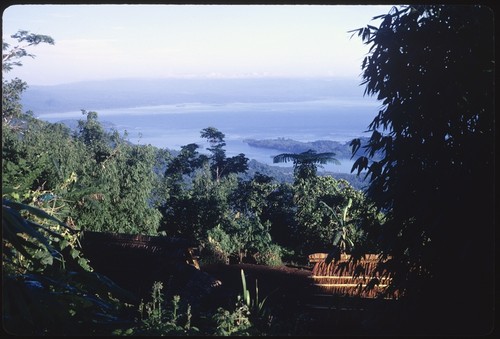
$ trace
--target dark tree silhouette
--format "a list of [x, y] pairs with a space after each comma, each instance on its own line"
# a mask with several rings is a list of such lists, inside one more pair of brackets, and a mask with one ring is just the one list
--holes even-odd
[[[369, 126], [372, 135], [366, 149], [366, 157], [357, 158], [352, 171], [367, 169], [367, 175], [371, 175], [367, 193], [387, 215], [387, 222], [377, 235], [386, 254], [391, 255], [395, 287], [405, 291], [408, 304], [406, 322], [400, 322], [403, 330], [413, 333], [454, 334], [486, 334], [493, 330], [494, 302], [494, 83], [494, 28], [492, 11], [485, 6], [424, 5], [395, 7], [388, 14], [377, 17], [383, 19], [379, 27], [368, 26], [354, 31], [370, 46], [370, 51], [362, 63], [365, 93], [376, 96], [382, 103], [382, 108]], [[381, 161], [372, 161], [368, 158], [377, 152], [383, 154]], [[359, 142], [353, 141], [353, 152], [359, 146]]]

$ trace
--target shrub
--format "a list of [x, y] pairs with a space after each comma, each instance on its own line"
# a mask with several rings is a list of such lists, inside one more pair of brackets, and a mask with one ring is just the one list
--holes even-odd
[[230, 255], [234, 252], [234, 245], [232, 241], [230, 236], [225, 232], [219, 224], [215, 227], [207, 232], [207, 241], [204, 247], [202, 259], [202, 264], [207, 264], [218, 263], [229, 264], [229, 259]]
[[255, 261], [259, 264], [271, 266], [277, 266], [282, 265], [282, 249], [279, 245], [271, 243], [267, 245], [254, 255]]
[[139, 305], [140, 321], [139, 326], [123, 330], [116, 330], [113, 334], [120, 335], [195, 335], [199, 333], [199, 329], [191, 325], [192, 314], [190, 305], [185, 306], [185, 310], [181, 307], [180, 296], [174, 295], [170, 304], [165, 304], [164, 299], [164, 295], [162, 291], [164, 285], [160, 282], [154, 282], [151, 294], [152, 300], [145, 303], [141, 300]]

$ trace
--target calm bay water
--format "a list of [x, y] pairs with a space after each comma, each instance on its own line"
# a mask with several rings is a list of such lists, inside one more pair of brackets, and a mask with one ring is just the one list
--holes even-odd
[[[293, 139], [299, 141], [331, 140], [344, 142], [356, 137], [367, 136], [364, 132], [378, 110], [378, 102], [364, 98], [353, 100], [342, 100], [330, 99], [294, 102], [241, 103], [237, 102], [220, 104], [190, 103], [97, 110], [100, 121], [112, 123], [119, 132], [127, 131], [129, 140], [134, 143], [149, 144], [162, 148], [178, 149], [182, 146], [191, 143], [197, 143], [203, 148], [208, 146], [204, 140], [200, 138], [200, 131], [207, 127], [214, 127], [225, 134], [226, 152], [229, 157], [243, 152], [248, 158], [272, 165], [272, 156], [279, 154], [281, 151], [248, 146], [243, 140], [248, 138], [257, 139], [274, 139], [280, 137]], [[84, 119], [80, 111], [62, 113], [43, 114], [38, 117], [44, 120], [54, 122], [69, 119]], [[339, 159], [342, 165], [326, 165], [325, 170], [341, 173], [349, 173], [353, 162], [349, 159]], [[292, 166], [288, 163], [280, 166]]]

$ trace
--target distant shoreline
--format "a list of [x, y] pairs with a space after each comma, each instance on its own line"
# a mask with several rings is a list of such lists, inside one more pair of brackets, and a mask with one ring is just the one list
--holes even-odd
[[181, 105], [187, 103], [194, 103], [219, 105], [240, 102], [244, 103], [303, 102], [330, 99], [338, 99], [348, 105], [353, 101], [358, 105], [378, 105], [374, 99], [363, 95], [363, 90], [357, 79], [329, 77], [327, 78], [262, 78], [208, 79], [114, 79], [98, 81], [89, 81], [47, 86], [39, 85], [30, 85], [23, 95], [22, 102], [25, 109], [30, 110], [38, 114], [50, 114], [76, 111], [80, 109], [95, 110], [117, 109], [165, 105]]

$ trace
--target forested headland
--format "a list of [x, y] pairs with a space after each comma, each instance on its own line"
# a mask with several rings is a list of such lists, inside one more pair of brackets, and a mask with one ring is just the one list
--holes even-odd
[[311, 149], [317, 152], [333, 152], [337, 158], [345, 159], [353, 157], [357, 158], [363, 154], [363, 150], [369, 139], [367, 136], [359, 138], [362, 148], [357, 149], [356, 153], [352, 154], [352, 148], [350, 145], [350, 141], [344, 142], [329, 140], [320, 140], [305, 142], [298, 141], [288, 138], [282, 138], [258, 140], [254, 139], [246, 139], [243, 141], [253, 147], [274, 149], [282, 152], [295, 153], [299, 153], [307, 151]]
[[[209, 304], [196, 308], [175, 296], [165, 301], [162, 281], [152, 285], [151, 302], [135, 301], [128, 292], [95, 270], [80, 248], [80, 235], [86, 231], [164, 236], [186, 239], [199, 245], [200, 265], [244, 263], [278, 267], [286, 265], [306, 266], [309, 253], [329, 253], [326, 260], [333, 261], [348, 253], [355, 263], [367, 254], [377, 254], [380, 259], [376, 270], [391, 277], [389, 291], [398, 291], [397, 312], [364, 320], [358, 324], [381, 334], [485, 335], [494, 330], [495, 297], [494, 274], [494, 174], [494, 55], [492, 10], [483, 6], [420, 5], [395, 7], [383, 17], [380, 27], [368, 26], [351, 32], [372, 48], [361, 64], [366, 95], [376, 95], [383, 105], [368, 128], [370, 138], [350, 140], [349, 145], [302, 144], [286, 140], [263, 141], [265, 145], [285, 143], [275, 162], [292, 162], [291, 180], [278, 179], [242, 154], [227, 157], [224, 131], [210, 125], [199, 132], [209, 146], [202, 153], [197, 143], [184, 144], [177, 152], [129, 142], [126, 135], [102, 125], [98, 112], [82, 110], [82, 117], [72, 129], [63, 124], [44, 122], [22, 108], [21, 97], [29, 84], [17, 78], [2, 81], [2, 246], [3, 326], [10, 335], [235, 335], [298, 334], [299, 325], [307, 320], [304, 312], [285, 319], [282, 305], [267, 304], [256, 288], [250, 294], [242, 272], [242, 296], [213, 310]], [[54, 44], [52, 37], [20, 30], [12, 36], [20, 45], [3, 44], [2, 72], [6, 73], [16, 66], [39, 44]], [[366, 187], [359, 190], [346, 180], [318, 174], [317, 167], [345, 155], [348, 145], [355, 156], [354, 174], [367, 178]], [[294, 327], [286, 326], [295, 318]]]

